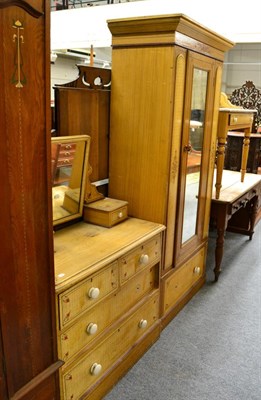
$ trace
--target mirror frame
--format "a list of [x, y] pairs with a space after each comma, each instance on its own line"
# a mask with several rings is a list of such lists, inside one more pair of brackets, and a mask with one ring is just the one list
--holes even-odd
[[[85, 144], [84, 154], [81, 171], [81, 175], [82, 175], [80, 191], [78, 212], [72, 214], [55, 220], [53, 218], [53, 227], [57, 227], [57, 226], [73, 220], [83, 216], [83, 207], [84, 203], [85, 193], [86, 184], [88, 176], [87, 175], [88, 171], [89, 159], [90, 143], [91, 137], [87, 135], [73, 135], [71, 136], [59, 136], [51, 138], [51, 145], [54, 143], [60, 143], [64, 144], [69, 143], [76, 143], [84, 142]], [[53, 217], [53, 211], [54, 207], [53, 202], [53, 184], [51, 185], [52, 191], [52, 219]]]

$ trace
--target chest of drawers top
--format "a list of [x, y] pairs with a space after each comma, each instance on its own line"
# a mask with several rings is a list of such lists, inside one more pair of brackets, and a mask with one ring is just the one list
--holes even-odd
[[98, 271], [102, 268], [128, 252], [138, 245], [151, 238], [165, 229], [163, 225], [134, 218], [130, 218], [120, 224], [111, 228], [107, 228], [81, 222], [56, 232], [54, 236], [55, 287], [57, 293], [66, 289], [76, 283], [80, 280]]

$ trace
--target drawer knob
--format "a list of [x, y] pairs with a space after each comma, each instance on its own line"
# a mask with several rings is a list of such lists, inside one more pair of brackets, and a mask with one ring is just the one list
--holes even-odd
[[238, 118], [237, 117], [233, 117], [233, 122], [237, 123], [236, 122], [238, 121]]
[[241, 201], [240, 204], [241, 206], [245, 208], [248, 202], [248, 201], [249, 200], [245, 199]]
[[149, 261], [149, 256], [147, 254], [143, 254], [141, 255], [139, 260], [140, 264], [147, 264]]
[[100, 374], [102, 369], [102, 368], [101, 364], [97, 363], [95, 363], [91, 366], [90, 371], [91, 375], [96, 376]]
[[92, 289], [91, 287], [88, 293], [88, 297], [91, 299], [97, 299], [99, 296], [100, 292], [99, 288], [92, 287]]
[[98, 329], [98, 325], [94, 323], [89, 323], [86, 329], [87, 334], [92, 335], [96, 334], [96, 333]]
[[193, 274], [200, 275], [201, 271], [201, 268], [198, 266], [196, 266], [193, 271], [195, 273]]
[[138, 328], [145, 329], [147, 327], [148, 323], [146, 319], [141, 319], [138, 326], [140, 327]]
[[121, 212], [118, 213], [118, 218], [122, 218], [123, 217], [123, 213]]

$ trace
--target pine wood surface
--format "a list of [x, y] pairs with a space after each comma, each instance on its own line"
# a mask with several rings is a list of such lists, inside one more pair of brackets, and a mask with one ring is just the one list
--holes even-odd
[[56, 232], [54, 235], [54, 249], [56, 288], [57, 292], [69, 287], [80, 279], [98, 271], [102, 267], [112, 262], [141, 243], [151, 238], [156, 234], [162, 232], [165, 228], [163, 225], [132, 218], [130, 218], [112, 228], [106, 228], [82, 222]]
[[[89, 308], [87, 312], [82, 315], [74, 324], [74, 322], [64, 329], [63, 332], [58, 334], [58, 346], [61, 359], [65, 361], [70, 361], [75, 354], [80, 352], [81, 349], [91, 345], [93, 341], [97, 341], [104, 333], [109, 326], [122, 316], [127, 315], [130, 309], [132, 309], [146, 295], [155, 289], [155, 285], [158, 280], [159, 271], [158, 270], [158, 265], [153, 268], [150, 266], [143, 270], [130, 281], [128, 285], [124, 285], [111, 296], [108, 296], [97, 304]], [[91, 335], [87, 335], [86, 328], [91, 321], [94, 321], [98, 326], [98, 330], [97, 334]]]
[[[124, 364], [130, 367], [137, 351], [144, 352], [149, 345], [147, 338], [153, 333], [154, 339], [159, 333], [159, 279], [161, 260], [162, 233], [166, 227], [147, 221], [131, 218], [110, 229], [82, 222], [57, 232], [54, 240], [58, 250], [55, 254], [55, 266], [60, 265], [66, 275], [60, 279], [66, 279], [57, 287], [57, 314], [58, 344], [59, 356], [66, 362], [60, 371], [60, 380], [62, 391], [62, 400], [73, 397], [80, 398], [89, 398], [89, 392], [98, 400], [99, 395], [94, 388], [98, 388], [98, 393], [108, 390], [107, 374], [114, 376], [111, 384], [121, 376], [122, 372], [116, 368], [120, 360], [125, 359]], [[96, 376], [90, 373], [92, 365], [96, 362], [102, 365], [102, 373]], [[88, 335], [86, 329], [91, 321], [97, 324], [98, 330], [94, 335]], [[88, 297], [91, 288], [99, 288], [99, 294], [97, 298]], [[138, 325], [144, 318], [147, 322], [144, 330]], [[145, 253], [147, 261], [143, 263], [142, 257]]]
[[97, 382], [97, 384], [92, 387], [87, 396], [83, 396], [83, 399], [94, 400], [101, 400], [106, 393], [110, 390], [112, 386], [112, 381], [116, 384], [119, 379], [139, 360], [148, 348], [152, 346], [154, 342], [158, 339], [160, 335], [161, 328], [160, 319], [154, 323], [152, 328], [143, 336], [138, 339], [134, 347], [132, 347], [121, 357], [118, 360], [115, 364], [113, 369], [106, 372], [103, 378], [102, 382]]
[[168, 310], [174, 306], [189, 289], [195, 285], [197, 281], [201, 279], [205, 274], [205, 265], [206, 248], [204, 247], [195, 255], [175, 272], [168, 277], [164, 282], [164, 308], [163, 310], [164, 314], [168, 312]]
[[120, 46], [148, 44], [169, 44], [174, 42], [177, 44], [193, 50], [197, 49], [200, 52], [218, 59], [222, 61], [224, 58], [224, 51], [233, 46], [232, 42], [205, 27], [183, 14], [170, 14], [168, 15], [154, 16], [130, 18], [118, 19], [108, 21], [109, 28], [113, 35], [112, 40], [113, 46]]
[[103, 373], [110, 369], [110, 367], [136, 343], [140, 337], [144, 335], [144, 330], [139, 327], [139, 321], [146, 317], [148, 324], [146, 330], [149, 330], [159, 318], [159, 294], [156, 292], [134, 313], [118, 327], [109, 334], [104, 341], [100, 343], [84, 357], [76, 361], [63, 375], [63, 386], [65, 397], [65, 399], [70, 399], [72, 395], [77, 398], [86, 391], [87, 388], [92, 386], [101, 377], [92, 375], [89, 372], [91, 367], [95, 362], [99, 362], [102, 366], [102, 371]]
[[225, 148], [227, 135], [229, 130], [238, 130], [240, 129], [244, 131], [244, 139], [242, 147], [241, 174], [241, 180], [244, 181], [245, 176], [246, 172], [249, 149], [250, 135], [254, 118], [254, 110], [221, 108], [219, 111], [218, 125], [217, 136], [218, 141], [217, 148], [217, 161], [216, 184], [216, 199], [219, 199], [220, 194], [220, 190], [222, 186], [222, 179], [224, 166], [225, 156]]
[[[116, 50], [113, 55], [113, 67], [116, 75], [112, 74], [112, 80], [113, 90], [111, 102], [111, 121], [110, 152], [109, 197], [128, 200], [129, 205], [129, 215], [161, 223], [166, 220], [166, 206], [168, 190], [167, 178], [169, 171], [173, 106], [171, 104], [173, 93], [173, 83], [175, 70], [173, 48], [154, 48], [140, 48]], [[179, 154], [179, 149], [175, 144], [176, 150]], [[125, 74], [128, 70], [128, 80]]]
[[83, 217], [84, 221], [99, 225], [105, 226], [106, 227], [110, 227], [124, 220], [128, 217], [128, 204], [126, 201], [118, 200], [119, 199], [104, 198], [104, 199], [93, 202], [84, 206]]
[[[258, 183], [261, 182], [261, 176], [257, 174], [253, 174], [247, 173], [245, 176], [244, 182], [241, 182], [241, 173], [237, 171], [223, 170], [222, 185], [220, 194], [219, 199], [215, 199], [215, 185], [214, 183], [213, 188], [212, 201], [217, 202], [223, 202], [232, 203], [242, 196], [243, 194], [247, 192]], [[215, 178], [214, 181], [215, 183]]]
[[[220, 91], [224, 52], [231, 48], [233, 44], [184, 16], [185, 15], [173, 15], [131, 18], [108, 21], [108, 25], [112, 35], [112, 76], [110, 158], [109, 197], [127, 199], [130, 216], [149, 220], [166, 225], [163, 248], [164, 258], [161, 277], [163, 283], [167, 278], [171, 284], [165, 286], [161, 297], [162, 319], [171, 320], [166, 315], [174, 315], [205, 282], [205, 257], [199, 257], [201, 269], [200, 276], [193, 275], [193, 262], [207, 245], [216, 145]], [[194, 102], [194, 70], [201, 70], [207, 73], [206, 107], [202, 104], [204, 111], [204, 132], [203, 136], [199, 191], [195, 201], [198, 205], [195, 231], [187, 241], [183, 240], [185, 201], [190, 190], [188, 185], [187, 166], [192, 108], [197, 109]], [[172, 304], [164, 309], [165, 300]]]

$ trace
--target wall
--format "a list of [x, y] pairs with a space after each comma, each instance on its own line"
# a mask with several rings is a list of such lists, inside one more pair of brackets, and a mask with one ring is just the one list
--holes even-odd
[[236, 43], [255, 42], [260, 42], [260, 26], [261, 4], [260, 0], [251, 0], [251, 2], [244, 2], [236, 0], [221, 0], [214, 2], [203, 0], [159, 0], [145, 0], [147, 1], [125, 2], [127, 3], [80, 8], [69, 10], [65, 10], [51, 13], [51, 26], [52, 30], [51, 41], [51, 50], [66, 48], [88, 48], [91, 44], [95, 47], [101, 47], [110, 46], [111, 42], [111, 35], [107, 25], [107, 20], [110, 19], [139, 16], [182, 13], [212, 30], [231, 40]]
[[239, 88], [247, 81], [251, 81], [255, 84], [256, 88], [261, 89], [261, 43], [241, 43], [238, 44], [226, 54], [226, 56], [223, 70], [222, 83], [222, 91], [226, 93], [228, 96], [232, 93], [234, 89]]
[[[51, 104], [54, 100], [54, 92], [53, 88], [55, 84], [64, 84], [70, 82], [74, 80], [78, 77], [78, 71], [77, 64], [82, 64], [87, 61], [87, 65], [89, 64], [89, 60], [85, 60], [82, 58], [71, 58], [67, 56], [62, 55], [55, 53], [57, 54], [57, 58], [54, 64], [51, 64]], [[102, 48], [94, 49], [95, 56], [94, 59], [94, 66], [101, 67], [106, 63], [106, 68], [110, 68], [111, 56], [111, 47], [107, 48]]]

